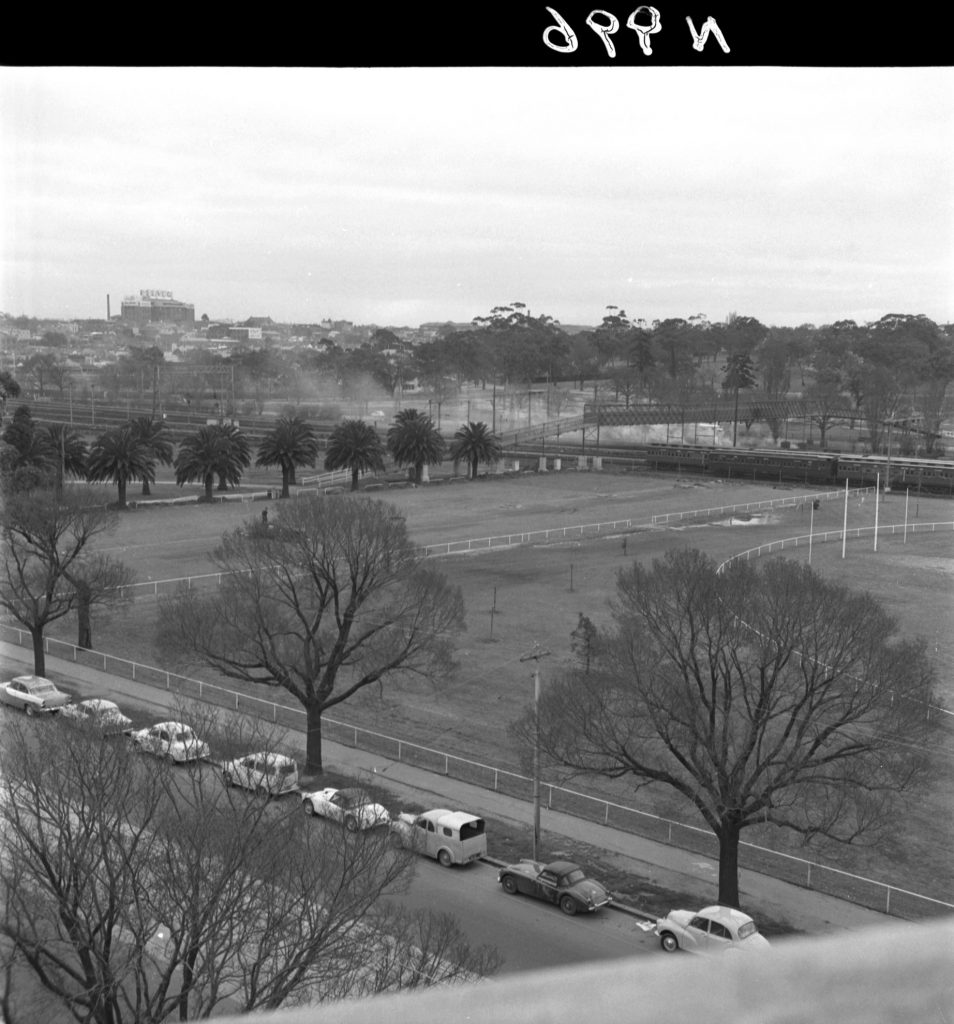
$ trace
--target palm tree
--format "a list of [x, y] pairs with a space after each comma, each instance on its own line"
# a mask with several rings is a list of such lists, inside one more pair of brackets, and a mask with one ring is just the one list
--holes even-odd
[[64, 424], [50, 424], [45, 427], [52, 451], [55, 453], [56, 476], [55, 486], [57, 493], [61, 493], [66, 474], [76, 477], [85, 477], [88, 452], [86, 444], [74, 429]]
[[369, 424], [359, 419], [345, 419], [335, 427], [329, 438], [324, 465], [325, 470], [349, 469], [352, 475], [351, 491], [357, 491], [359, 472], [384, 471], [384, 446], [376, 430]]
[[491, 432], [485, 422], [471, 422], [457, 429], [450, 447], [450, 455], [454, 462], [467, 461], [470, 467], [470, 479], [476, 479], [479, 463], [494, 463], [501, 457], [503, 449], [498, 437]]
[[[168, 466], [172, 465], [173, 459], [173, 446], [168, 432], [162, 420], [157, 420], [149, 416], [143, 416], [132, 419], [129, 424], [134, 434], [151, 453], [154, 465], [157, 463]], [[147, 496], [151, 493], [149, 484], [155, 480], [154, 472], [148, 476], [144, 477], [142, 483], [142, 494]]]
[[251, 447], [247, 437], [237, 426], [227, 423], [215, 426], [211, 429], [219, 431], [224, 441], [226, 456], [217, 472], [219, 479], [217, 491], [227, 491], [230, 485], [234, 486], [240, 483], [244, 471], [251, 463]]
[[151, 453], [127, 425], [107, 432], [99, 437], [90, 450], [86, 466], [86, 478], [92, 482], [109, 481], [118, 484], [118, 508], [126, 509], [126, 489], [129, 481], [151, 477], [154, 473], [154, 461]]
[[407, 409], [398, 414], [387, 435], [387, 447], [398, 466], [406, 465], [413, 468], [413, 481], [418, 484], [422, 482], [424, 465], [439, 465], [443, 460], [445, 441], [429, 417], [421, 415], [416, 409]]
[[259, 446], [255, 465], [265, 467], [280, 465], [282, 474], [282, 498], [289, 498], [289, 485], [295, 482], [295, 466], [314, 466], [318, 453], [318, 441], [314, 428], [298, 415], [278, 417], [274, 426], [265, 436]]
[[16, 452], [11, 469], [31, 468], [40, 473], [46, 473], [55, 468], [57, 453], [53, 450], [49, 432], [38, 428], [28, 405], [20, 405], [14, 412], [11, 421], [3, 430], [2, 440], [13, 447]]
[[243, 469], [249, 465], [250, 459], [248, 440], [233, 426], [211, 425], [199, 428], [197, 432], [184, 439], [174, 460], [176, 483], [180, 486], [187, 482], [200, 481], [205, 489], [204, 500], [211, 502], [213, 498], [213, 485], [217, 474], [226, 487], [229, 483], [237, 484], [241, 479]]

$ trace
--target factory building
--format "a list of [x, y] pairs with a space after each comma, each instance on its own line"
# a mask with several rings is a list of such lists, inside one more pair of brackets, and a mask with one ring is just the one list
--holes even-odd
[[194, 305], [175, 300], [171, 291], [153, 290], [141, 290], [138, 296], [126, 296], [123, 300], [121, 310], [122, 321], [135, 326], [153, 323], [168, 323], [192, 328], [195, 322]]

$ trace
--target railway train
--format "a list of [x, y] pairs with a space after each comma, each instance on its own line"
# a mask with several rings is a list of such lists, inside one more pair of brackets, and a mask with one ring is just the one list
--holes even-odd
[[675, 443], [623, 444], [616, 443], [583, 449], [578, 445], [554, 445], [548, 442], [545, 446], [524, 444], [506, 454], [534, 458], [544, 454], [573, 458], [582, 454], [599, 455], [604, 466], [615, 465], [623, 467], [702, 474], [724, 478], [798, 483], [819, 488], [844, 487], [846, 480], [851, 487], [887, 486], [894, 490], [906, 489], [940, 495], [954, 495], [954, 460], [915, 458], [892, 455], [890, 461], [884, 456], [776, 449], [748, 449]]
[[909, 489], [954, 494], [954, 461], [948, 460], [876, 455], [858, 455], [830, 452], [745, 449], [671, 444], [645, 445], [644, 457], [648, 465], [661, 469], [682, 469], [731, 478], [774, 479], [824, 486], [842, 485], [847, 482], [851, 486], [870, 486], [878, 484], [897, 490]]
[[[782, 481], [821, 487], [852, 486], [873, 486], [879, 482], [895, 490], [907, 489], [938, 494], [954, 495], [954, 460], [915, 458], [891, 455], [890, 462], [886, 456], [778, 449], [748, 449], [680, 443], [605, 444], [596, 448], [562, 444], [522, 443], [518, 449], [508, 449], [507, 456], [544, 454], [574, 456], [591, 453], [601, 456], [605, 464], [638, 465], [651, 469], [684, 471], [734, 479]], [[72, 408], [61, 402], [49, 401], [34, 407], [34, 417], [41, 422], [72, 422], [75, 413], [79, 430], [97, 433], [128, 421], [130, 415], [145, 415], [120, 406], [96, 405], [95, 418], [79, 415], [92, 412], [89, 408]], [[207, 421], [203, 415], [172, 412], [164, 418], [175, 443]], [[241, 416], [241, 428], [254, 446], [275, 423], [272, 416]], [[320, 448], [324, 448], [333, 424], [315, 424]]]

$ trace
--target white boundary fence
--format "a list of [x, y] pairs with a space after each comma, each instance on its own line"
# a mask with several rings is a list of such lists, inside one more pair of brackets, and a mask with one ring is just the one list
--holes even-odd
[[[826, 865], [743, 841], [740, 845], [739, 866], [903, 918], [914, 920], [954, 912], [954, 904]], [[43, 641], [46, 653], [174, 693], [183, 697], [259, 717], [283, 727], [299, 729], [303, 726], [304, 710], [100, 652], [84, 650], [66, 642], [48, 638]], [[323, 716], [323, 736], [327, 739], [530, 802], [533, 783], [529, 777]], [[542, 793], [547, 809], [589, 820], [717, 859], [718, 849], [714, 836], [706, 829], [659, 816], [598, 797], [543, 782]], [[28, 631], [0, 624], [0, 636], [27, 649], [33, 646]]]
[[[917, 919], [954, 912], [954, 904], [823, 864], [743, 841], [740, 845], [740, 866], [906, 919]], [[288, 728], [301, 728], [304, 710], [100, 652], [83, 650], [68, 642], [45, 638], [45, 652], [200, 701], [257, 716]], [[323, 716], [323, 734], [330, 740], [529, 801], [533, 798], [531, 778]], [[711, 857], [718, 857], [717, 840], [707, 830], [549, 783], [543, 783], [547, 808], [597, 822]], [[518, 544], [545, 543], [570, 537], [597, 536], [635, 527], [632, 519], [429, 545], [418, 550], [426, 557], [510, 547]], [[701, 518], [780, 507], [796, 507], [814, 499], [843, 497], [842, 490], [651, 517], [653, 527], [688, 518]], [[776, 541], [743, 551], [724, 562], [760, 556], [809, 543], [808, 535]], [[177, 585], [212, 581], [221, 583], [222, 573], [149, 582], [130, 586], [172, 590]], [[879, 527], [879, 532], [954, 530], [954, 522]], [[0, 634], [20, 646], [33, 647], [29, 632], [0, 623]], [[842, 538], [843, 530], [811, 535], [811, 541], [821, 543]], [[848, 538], [874, 534], [874, 526], [847, 530]], [[868, 488], [850, 492], [863, 495], [872, 489]]]
[[[838, 490], [813, 493], [801, 496], [747, 503], [742, 505], [732, 505], [682, 512], [661, 514], [652, 517], [652, 524], [656, 526], [665, 525], [689, 519], [711, 518], [722, 515], [732, 515], [740, 512], [748, 513], [777, 508], [798, 508], [814, 500], [830, 500], [844, 497], [845, 490]], [[875, 488], [854, 488], [849, 493], [854, 496], [872, 494]]]
[[[722, 562], [718, 567], [718, 571], [735, 561], [753, 558], [795, 547], [838, 541], [844, 539], [859, 539], [863, 537], [873, 537], [876, 528], [872, 526], [848, 529], [847, 532], [839, 530], [797, 536], [767, 543], [741, 552]], [[894, 524], [876, 527], [879, 536], [886, 535], [949, 531], [954, 531], [954, 520], [949, 522]]]
[[[629, 519], [512, 533], [473, 539], [465, 539], [421, 546], [415, 550], [421, 557], [439, 557], [496, 550], [527, 544], [546, 544], [563, 540], [612, 535], [622, 530], [649, 529], [663, 527], [682, 519], [697, 519], [776, 508], [799, 507], [812, 501], [844, 496], [843, 490], [760, 501], [654, 516], [648, 522]], [[198, 585], [213, 583], [220, 586], [224, 573], [208, 573], [190, 576], [130, 584], [123, 591], [150, 590], [155, 594], [172, 592], [179, 584], [184, 584], [190, 589]], [[852, 494], [868, 494], [871, 488], [853, 490]]]

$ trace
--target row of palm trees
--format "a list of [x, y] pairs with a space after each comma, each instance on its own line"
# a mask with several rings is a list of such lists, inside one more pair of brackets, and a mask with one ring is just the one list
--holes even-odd
[[464, 461], [468, 466], [470, 479], [476, 479], [480, 463], [493, 463], [501, 457], [502, 448], [499, 440], [483, 422], [471, 422], [459, 427], [449, 446], [430, 418], [411, 408], [398, 413], [384, 440], [373, 426], [360, 419], [344, 420], [333, 430], [328, 443], [324, 465], [327, 470], [350, 470], [352, 475], [352, 490], [357, 490], [359, 473], [383, 472], [385, 455], [389, 454], [396, 465], [408, 468], [410, 480], [417, 484], [422, 483], [425, 466], [439, 465], [448, 453], [455, 465]]
[[[66, 474], [96, 482], [116, 483], [119, 508], [126, 508], [128, 484], [141, 480], [143, 495], [149, 495], [159, 466], [173, 466], [177, 486], [198, 481], [204, 488], [204, 500], [213, 501], [213, 488], [223, 491], [238, 484], [253, 458], [250, 442], [238, 427], [227, 423], [206, 425], [180, 441], [177, 451], [162, 421], [140, 416], [101, 435], [87, 451], [84, 441], [69, 427], [57, 424], [39, 428], [33, 423], [28, 406], [21, 406], [2, 435], [7, 447], [3, 465], [5, 474], [27, 474], [34, 487], [36, 474], [52, 473], [59, 489]], [[385, 471], [385, 458], [389, 455], [397, 466], [407, 468], [411, 481], [421, 484], [425, 466], [440, 465], [447, 453], [455, 464], [466, 462], [471, 478], [476, 478], [480, 463], [494, 463], [503, 454], [499, 440], [483, 422], [464, 424], [448, 446], [431, 419], [415, 409], [399, 411], [384, 440], [375, 427], [359, 419], [345, 419], [329, 434], [323, 468], [351, 471], [351, 490], [357, 490], [360, 474]], [[254, 463], [258, 467], [279, 467], [282, 474], [281, 498], [288, 497], [299, 467], [316, 466], [320, 447], [316, 429], [300, 416], [292, 413], [279, 417], [258, 446]]]

